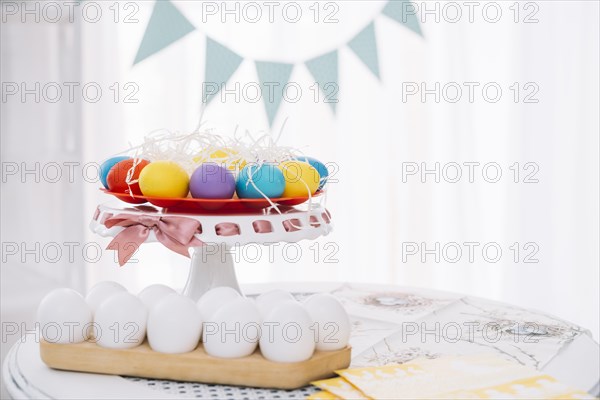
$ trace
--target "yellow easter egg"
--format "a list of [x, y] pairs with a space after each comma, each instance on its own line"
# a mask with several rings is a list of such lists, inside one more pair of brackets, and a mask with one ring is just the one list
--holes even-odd
[[155, 161], [147, 165], [140, 174], [139, 179], [139, 184], [142, 194], [146, 196], [156, 197], [179, 198], [183, 198], [187, 197], [189, 186], [189, 177], [187, 173], [181, 166], [174, 162], [170, 161]]
[[228, 167], [229, 170], [234, 171], [236, 170], [241, 171], [247, 164], [246, 160], [238, 159], [236, 160], [234, 160], [232, 164]]
[[226, 161], [227, 160], [233, 155], [237, 154], [237, 152], [233, 150], [229, 149], [219, 149], [210, 154], [210, 158], [214, 160]]
[[207, 160], [205, 156], [201, 155], [194, 157], [193, 161], [197, 163], [201, 163], [209, 161], [214, 162], [218, 164], [225, 164], [226, 168], [232, 171], [241, 170], [247, 165], [246, 161], [239, 159], [233, 157], [239, 153], [236, 150], [228, 148], [222, 148], [224, 149], [219, 149], [211, 153], [208, 160]]
[[320, 176], [317, 170], [308, 163], [300, 161], [293, 160], [282, 162], [279, 166], [283, 173], [285, 181], [285, 188], [282, 197], [308, 197], [310, 190], [310, 194], [314, 194], [318, 189], [320, 181]]

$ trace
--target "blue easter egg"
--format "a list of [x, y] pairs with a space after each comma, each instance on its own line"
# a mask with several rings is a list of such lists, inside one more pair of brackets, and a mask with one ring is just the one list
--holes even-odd
[[297, 160], [309, 163], [312, 167], [316, 169], [319, 174], [320, 178], [320, 183], [318, 189], [319, 191], [323, 188], [327, 181], [329, 174], [328, 170], [325, 164], [320, 161], [316, 159], [311, 157], [302, 156], [296, 158]]
[[110, 170], [114, 165], [121, 161], [132, 158], [128, 156], [117, 156], [108, 159], [103, 162], [100, 166], [99, 175], [101, 182], [106, 189], [109, 189], [107, 181], [107, 177]]
[[239, 198], [265, 198], [257, 189], [258, 189], [265, 195], [270, 198], [278, 198], [283, 194], [285, 187], [285, 179], [282, 171], [275, 165], [266, 163], [261, 165], [249, 164], [243, 168], [238, 177], [236, 185], [236, 192]]

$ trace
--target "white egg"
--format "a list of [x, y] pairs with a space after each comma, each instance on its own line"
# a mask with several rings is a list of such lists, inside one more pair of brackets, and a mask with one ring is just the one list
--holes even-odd
[[110, 281], [104, 281], [99, 283], [98, 283], [91, 288], [86, 297], [86, 300], [92, 310], [92, 313], [95, 313], [99, 305], [106, 299], [114, 294], [127, 291], [125, 287], [116, 282]]
[[244, 357], [250, 355], [255, 351], [260, 335], [260, 315], [253, 301], [240, 297], [224, 305], [215, 312], [210, 321], [205, 321], [204, 326], [203, 339], [205, 351], [210, 355], [223, 358], [235, 358]]
[[258, 296], [255, 300], [260, 314], [262, 318], [266, 317], [274, 307], [278, 306], [285, 301], [295, 301], [294, 297], [288, 292], [279, 289], [266, 292]]
[[147, 316], [147, 309], [140, 299], [129, 293], [125, 292], [121, 292], [112, 295], [103, 301], [98, 307], [94, 316], [94, 327], [96, 331], [94, 334], [98, 345], [107, 348], [122, 349], [135, 347], [141, 344], [144, 340], [146, 332]]
[[329, 294], [315, 294], [304, 301], [303, 305], [307, 311], [313, 322], [317, 337], [316, 349], [323, 351], [339, 350], [345, 348], [348, 344], [350, 338], [351, 328], [351, 323], [346, 311], [340, 302], [333, 296]]
[[201, 336], [202, 326], [202, 322], [199, 311], [194, 301], [187, 297], [174, 293], [162, 298], [150, 311], [148, 318], [147, 331], [147, 335], [150, 347], [155, 351], [163, 353], [185, 353], [194, 350], [197, 346]]
[[142, 301], [149, 311], [161, 300], [165, 297], [171, 294], [176, 294], [175, 290], [165, 285], [161, 284], [153, 284], [143, 289], [138, 295], [141, 301]]
[[307, 360], [312, 357], [315, 347], [315, 339], [313, 330], [311, 329], [312, 321], [308, 313], [299, 302], [285, 301], [277, 307], [274, 307], [271, 311], [264, 319], [262, 326], [262, 332], [260, 340], [260, 347], [262, 355], [269, 360], [277, 362], [299, 362]]
[[234, 289], [230, 287], [223, 286], [214, 288], [208, 291], [198, 300], [197, 304], [202, 320], [205, 321], [209, 320], [214, 313], [222, 306], [235, 299], [241, 298], [241, 294]]
[[85, 300], [77, 291], [67, 288], [63, 288], [53, 290], [43, 298], [39, 305], [37, 312], [37, 319], [40, 325], [40, 330], [43, 338], [48, 342], [65, 344], [68, 343], [80, 343], [87, 339], [88, 335], [88, 331], [92, 322], [92, 312]]

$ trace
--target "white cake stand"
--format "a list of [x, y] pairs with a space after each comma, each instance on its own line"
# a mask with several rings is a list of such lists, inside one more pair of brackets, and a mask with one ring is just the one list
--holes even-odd
[[[237, 281], [231, 249], [236, 246], [252, 243], [268, 245], [280, 242], [296, 242], [307, 239], [312, 240], [330, 233], [332, 229], [331, 215], [321, 204], [312, 204], [309, 209], [308, 204], [292, 207], [279, 206], [279, 213], [273, 208], [263, 209], [241, 214], [192, 214], [172, 213], [167, 210], [148, 205], [135, 206], [114, 200], [99, 206], [90, 225], [92, 231], [104, 237], [114, 237], [126, 228], [115, 226], [108, 229], [103, 222], [110, 215], [127, 214], [140, 216], [167, 217], [171, 216], [191, 218], [200, 222], [202, 232], [194, 235], [206, 245], [199, 247], [194, 247], [188, 279], [183, 293], [194, 300], [198, 300], [209, 289], [220, 286], [229, 286], [241, 292]], [[218, 231], [221, 224], [237, 225], [236, 234], [225, 236]], [[145, 243], [158, 241], [151, 231]], [[270, 226], [268, 233], [258, 227]]]

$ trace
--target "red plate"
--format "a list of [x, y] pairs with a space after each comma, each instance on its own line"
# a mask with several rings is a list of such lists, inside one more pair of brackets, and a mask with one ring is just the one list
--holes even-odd
[[[171, 211], [191, 213], [201, 211], [214, 211], [234, 213], [237, 212], [248, 212], [269, 207], [271, 204], [265, 199], [240, 199], [236, 198], [228, 199], [211, 199], [189, 198], [174, 198], [154, 197], [139, 195], [134, 195], [127, 193], [118, 193], [103, 189], [100, 190], [130, 204], [142, 204], [148, 202], [158, 207], [167, 208]], [[309, 199], [305, 197], [296, 197], [294, 198], [275, 198], [271, 199], [272, 202], [279, 205], [292, 206], [302, 204]], [[323, 192], [318, 190], [312, 197], [319, 197]]]

